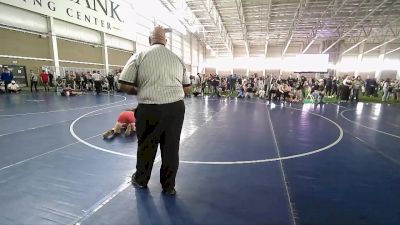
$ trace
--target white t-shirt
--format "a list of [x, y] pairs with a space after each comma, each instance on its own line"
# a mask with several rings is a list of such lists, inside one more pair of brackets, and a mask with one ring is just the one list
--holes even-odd
[[95, 73], [92, 75], [92, 79], [95, 81], [101, 81], [101, 75], [97, 73]]
[[38, 80], [38, 75], [37, 75], [33, 73], [31, 73], [31, 79], [33, 82], [37, 82]]
[[389, 87], [389, 83], [385, 81], [383, 85], [384, 90], [385, 89], [388, 89]]
[[9, 83], [11, 84], [8, 84], [7, 88], [10, 90], [15, 91], [19, 90], [20, 89], [18, 84], [14, 83], [16, 84]]

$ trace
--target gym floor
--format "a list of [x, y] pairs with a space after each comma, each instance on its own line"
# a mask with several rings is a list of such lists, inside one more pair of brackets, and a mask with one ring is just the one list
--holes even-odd
[[400, 224], [400, 113], [400, 105], [376, 104], [328, 104], [322, 105], [304, 104], [270, 104], [261, 100], [202, 98], [185, 98], [186, 113], [180, 148], [180, 166], [177, 177], [177, 197], [162, 196], [159, 181], [160, 157], [156, 158], [149, 189], [134, 189], [129, 182], [135, 167], [136, 137], [117, 137], [109, 141], [102, 140], [101, 134], [113, 126], [119, 113], [126, 108], [138, 105], [134, 96], [112, 95], [63, 97], [50, 93], [34, 94], [0, 95], [0, 224], [172, 224], [208, 224], [212, 225], [235, 224]]

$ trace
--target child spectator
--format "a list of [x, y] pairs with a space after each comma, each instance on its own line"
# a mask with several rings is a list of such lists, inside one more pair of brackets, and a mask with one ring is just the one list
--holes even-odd
[[17, 92], [21, 91], [21, 89], [17, 83], [13, 80], [12, 80], [10, 84], [9, 83], [7, 88], [9, 92], [10, 93], [19, 93]]

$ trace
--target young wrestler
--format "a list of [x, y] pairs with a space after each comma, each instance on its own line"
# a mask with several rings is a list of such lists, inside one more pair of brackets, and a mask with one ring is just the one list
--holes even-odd
[[103, 138], [106, 139], [112, 138], [115, 136], [113, 135], [118, 135], [121, 133], [121, 129], [125, 129], [125, 136], [129, 136], [133, 131], [134, 133], [136, 129], [135, 126], [135, 116], [134, 114], [135, 108], [131, 108], [133, 109], [128, 109], [120, 113], [117, 122], [114, 127], [114, 128], [109, 130], [103, 134]]

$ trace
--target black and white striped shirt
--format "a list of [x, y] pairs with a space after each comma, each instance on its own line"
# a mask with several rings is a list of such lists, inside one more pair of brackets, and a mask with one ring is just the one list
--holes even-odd
[[135, 84], [138, 89], [137, 97], [139, 103], [146, 104], [163, 104], [175, 102], [183, 99], [184, 95], [183, 86], [189, 86], [190, 82], [189, 78], [185, 73], [185, 66], [182, 60], [175, 54], [163, 45], [156, 44], [150, 47], [146, 50], [136, 54], [129, 59], [123, 70], [119, 79], [120, 83]]

